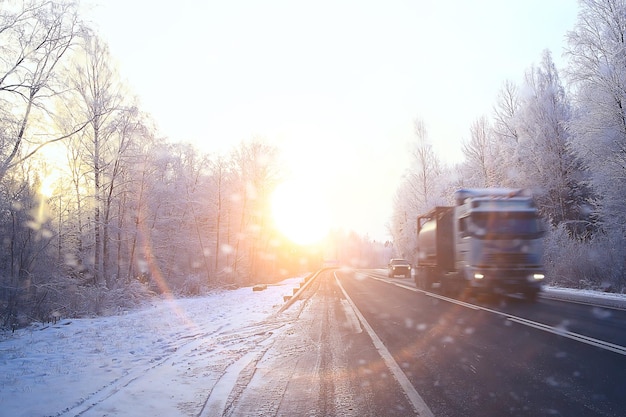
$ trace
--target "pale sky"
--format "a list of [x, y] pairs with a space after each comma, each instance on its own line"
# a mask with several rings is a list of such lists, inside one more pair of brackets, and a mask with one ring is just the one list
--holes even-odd
[[193, 142], [208, 152], [227, 152], [244, 140], [260, 137], [279, 147], [289, 156], [297, 175], [305, 177], [316, 169], [315, 180], [331, 206], [334, 227], [342, 227], [381, 241], [388, 238], [387, 228], [398, 183], [408, 164], [408, 152], [413, 136], [413, 120], [420, 116], [440, 157], [449, 163], [462, 160], [461, 141], [468, 138], [471, 123], [483, 114], [489, 116], [504, 80], [520, 83], [525, 70], [539, 62], [543, 49], [550, 49], [559, 69], [563, 64], [562, 54], [567, 31], [573, 29], [578, 9], [577, 0], [405, 0], [368, 1], [364, 0], [193, 0], [161, 1], [118, 0], [83, 0], [83, 5], [94, 5], [88, 16], [109, 45], [123, 77], [138, 96], [143, 110], [151, 114], [169, 140]]

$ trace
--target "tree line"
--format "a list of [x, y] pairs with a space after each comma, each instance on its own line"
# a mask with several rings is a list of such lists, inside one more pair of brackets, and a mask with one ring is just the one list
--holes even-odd
[[521, 83], [504, 82], [490, 114], [478, 117], [471, 125], [468, 139], [463, 142], [464, 161], [453, 166], [445, 166], [434, 152], [424, 121], [416, 117], [412, 149], [412, 163], [396, 193], [390, 226], [397, 252], [414, 256], [416, 249], [415, 219], [436, 205], [451, 205], [453, 190], [465, 187], [519, 187], [532, 190], [542, 215], [549, 225], [546, 241], [547, 282], [555, 285], [623, 292], [626, 288], [626, 88], [626, 4], [619, 0], [580, 0], [578, 17], [574, 27], [567, 33], [564, 54], [567, 64], [560, 75], [549, 50], [544, 51], [538, 63], [530, 66], [525, 72]]
[[154, 122], [140, 108], [130, 89], [121, 81], [106, 43], [81, 21], [77, 3], [53, 0], [2, 2], [0, 8], [0, 327], [17, 326], [36, 320], [51, 320], [57, 317], [96, 314], [131, 306], [155, 293], [196, 294], [207, 288], [271, 281], [314, 268], [322, 262], [321, 253], [289, 244], [274, 227], [269, 208], [271, 192], [285, 174], [278, 150], [257, 137], [243, 142], [226, 155], [206, 155], [187, 143], [172, 143], [158, 135]]

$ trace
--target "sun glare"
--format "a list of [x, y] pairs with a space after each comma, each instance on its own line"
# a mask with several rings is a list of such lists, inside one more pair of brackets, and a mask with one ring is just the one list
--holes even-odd
[[318, 243], [328, 234], [330, 227], [328, 208], [317, 186], [306, 182], [289, 181], [279, 185], [272, 195], [272, 211], [274, 220], [280, 232], [295, 243], [305, 245]]
[[54, 194], [56, 183], [59, 180], [58, 175], [53, 174], [49, 174], [43, 178], [41, 183], [39, 192], [43, 197], [50, 198]]

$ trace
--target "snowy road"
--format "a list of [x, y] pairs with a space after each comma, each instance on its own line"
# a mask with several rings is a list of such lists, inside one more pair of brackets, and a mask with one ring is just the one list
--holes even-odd
[[[156, 300], [142, 309], [113, 317], [64, 320], [54, 325], [40, 325], [1, 336], [0, 349], [0, 416], [272, 416], [426, 416], [499, 415], [624, 416], [626, 321], [624, 310], [543, 300], [537, 304], [477, 305], [458, 303], [418, 292], [409, 280], [389, 280], [379, 271], [340, 271], [324, 271], [301, 290], [294, 304], [284, 310], [284, 298], [304, 282], [301, 276], [257, 292], [248, 287], [192, 299]], [[572, 336], [587, 333], [586, 340]]]
[[[368, 333], [362, 329], [361, 323], [335, 280], [333, 271], [325, 271], [318, 276], [301, 296], [306, 301], [298, 307], [298, 320], [285, 327], [261, 357], [253, 358], [241, 373], [220, 415], [220, 407], [212, 408], [206, 416], [222, 415], [227, 416], [393, 416], [432, 415], [420, 398], [412, 398], [394, 372], [381, 356]], [[213, 393], [209, 402], [223, 404], [221, 395], [213, 401]], [[406, 379], [398, 367], [397, 374]]]

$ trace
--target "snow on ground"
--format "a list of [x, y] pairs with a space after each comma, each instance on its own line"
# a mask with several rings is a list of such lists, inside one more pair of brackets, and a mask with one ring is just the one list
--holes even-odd
[[545, 287], [543, 294], [544, 298], [549, 298], [584, 303], [593, 303], [608, 307], [618, 308], [622, 309], [626, 308], [626, 294], [621, 294], [601, 292], [592, 290], [584, 290], [555, 287]]
[[[268, 287], [265, 291], [253, 291], [250, 287], [216, 292], [205, 297], [155, 300], [143, 308], [117, 316], [82, 319], [65, 319], [53, 325], [38, 324], [15, 332], [0, 333], [0, 416], [88, 416], [209, 415], [212, 408], [219, 409], [237, 379], [237, 364], [246, 365], [246, 357], [262, 354], [272, 335], [279, 334], [283, 325], [296, 316], [293, 307], [279, 316], [275, 315], [284, 303], [284, 296], [291, 295], [304, 277], [296, 277]], [[579, 300], [593, 298], [626, 305], [626, 296], [563, 289], [547, 288], [545, 294]]]
[[137, 416], [160, 415], [198, 415], [213, 388], [229, 366], [254, 350], [281, 327], [281, 321], [271, 317], [284, 303], [284, 295], [290, 295], [303, 279], [299, 277], [286, 280], [263, 291], [253, 291], [250, 287], [223, 291], [199, 298], [153, 300], [147, 307], [118, 316], [80, 319], [65, 319], [53, 325], [38, 324], [15, 332], [0, 333], [0, 416], [20, 416], [129, 415]]

